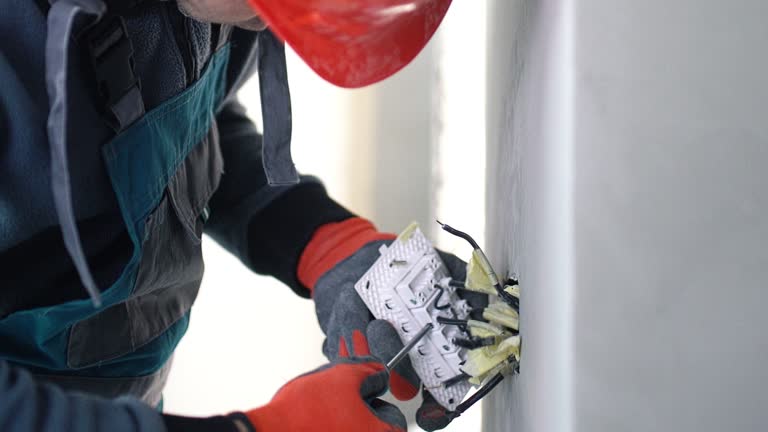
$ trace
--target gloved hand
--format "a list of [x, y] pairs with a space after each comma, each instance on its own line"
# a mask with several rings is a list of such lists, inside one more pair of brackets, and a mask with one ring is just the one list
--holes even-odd
[[[364, 346], [381, 362], [388, 362], [403, 346], [395, 329], [385, 320], [375, 320], [354, 289], [354, 285], [379, 257], [379, 249], [382, 244], [391, 242], [396, 236], [378, 232], [369, 221], [359, 218], [353, 218], [341, 222], [324, 225], [317, 230], [303, 252], [297, 273], [299, 280], [312, 291], [319, 323], [326, 336], [323, 348], [324, 354], [331, 360], [345, 356], [349, 353], [352, 346]], [[420, 380], [407, 356], [390, 374], [390, 391], [398, 400], [410, 400], [419, 393]], [[422, 428], [429, 430], [437, 430], [448, 424], [449, 420], [444, 409], [425, 393], [425, 402], [417, 414], [417, 421]], [[464, 280], [466, 276], [466, 263], [452, 254], [438, 252], [455, 280]], [[479, 295], [467, 299], [472, 307], [483, 307], [487, 305], [487, 296]]]
[[372, 432], [406, 432], [407, 424], [403, 415], [396, 407], [376, 398], [386, 392], [388, 376], [385, 366], [371, 358], [354, 357], [339, 360], [292, 380], [281, 388], [267, 405], [244, 414], [257, 432], [297, 431]]

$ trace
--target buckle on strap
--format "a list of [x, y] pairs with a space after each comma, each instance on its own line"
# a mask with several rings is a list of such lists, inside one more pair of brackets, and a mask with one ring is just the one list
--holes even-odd
[[145, 109], [140, 90], [140, 81], [135, 72], [134, 51], [123, 18], [116, 15], [109, 14], [87, 30], [83, 36], [95, 75], [98, 91], [104, 102], [107, 123], [117, 132], [121, 131], [144, 115]]

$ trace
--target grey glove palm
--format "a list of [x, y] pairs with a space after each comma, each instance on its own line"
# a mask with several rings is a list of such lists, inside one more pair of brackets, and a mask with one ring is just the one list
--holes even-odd
[[[313, 292], [319, 324], [327, 337], [323, 345], [323, 352], [331, 361], [346, 356], [361, 349], [366, 350], [381, 361], [385, 362], [392, 358], [403, 346], [397, 333], [385, 320], [375, 320], [362, 300], [355, 291], [354, 285], [375, 262], [378, 258], [380, 245], [390, 243], [386, 241], [375, 241], [367, 244], [352, 255], [339, 263], [318, 279]], [[417, 395], [420, 383], [419, 377], [413, 369], [409, 359], [405, 359], [390, 375], [390, 390], [395, 397], [401, 400], [408, 400]]]

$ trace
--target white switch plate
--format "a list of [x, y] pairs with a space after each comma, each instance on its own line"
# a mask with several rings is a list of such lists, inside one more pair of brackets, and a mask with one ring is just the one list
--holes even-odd
[[[411, 227], [390, 245], [380, 247], [381, 256], [356, 284], [355, 289], [376, 318], [385, 320], [392, 324], [405, 344], [430, 322], [434, 328], [409, 354], [413, 366], [426, 388], [442, 406], [453, 411], [472, 387], [466, 380], [447, 387], [443, 383], [461, 373], [461, 363], [466, 359], [466, 349], [458, 347], [452, 342], [453, 337], [462, 333], [458, 326], [438, 324], [437, 317], [466, 319], [470, 312], [469, 307], [446, 282], [451, 279], [448, 271], [437, 252], [418, 227]], [[436, 302], [441, 308], [449, 302], [451, 307], [441, 310], [436, 309]]]

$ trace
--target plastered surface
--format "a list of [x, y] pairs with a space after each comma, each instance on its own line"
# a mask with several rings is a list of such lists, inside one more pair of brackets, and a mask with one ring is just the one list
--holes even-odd
[[585, 0], [529, 1], [494, 0], [489, 14], [488, 207], [487, 252], [499, 272], [516, 271], [521, 285], [521, 330], [523, 337], [521, 376], [504, 383], [483, 403], [485, 431], [755, 431], [768, 429], [768, 339], [765, 335], [768, 269], [768, 191], [768, 59], [766, 55], [768, 3], [761, 1], [682, 0], [678, 1]]

